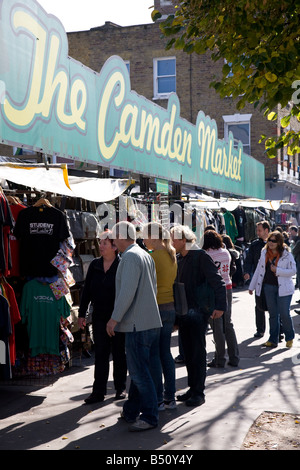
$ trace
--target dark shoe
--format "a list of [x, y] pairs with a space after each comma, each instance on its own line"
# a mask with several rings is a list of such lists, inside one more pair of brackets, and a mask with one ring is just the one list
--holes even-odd
[[294, 312], [298, 314], [299, 316], [300, 314], [300, 310], [295, 309]]
[[83, 401], [87, 404], [91, 404], [104, 401], [104, 395], [93, 394], [93, 393]]
[[238, 367], [238, 362], [237, 364], [233, 363], [230, 361], [228, 361], [228, 365], [232, 367]]
[[126, 393], [123, 391], [119, 392], [117, 391], [114, 399], [117, 400], [121, 400], [126, 398]]
[[188, 400], [191, 396], [191, 391], [189, 390], [183, 394], [179, 395], [176, 396], [177, 400], [183, 402]]
[[183, 363], [185, 362], [183, 356], [179, 355], [174, 359], [175, 363]]
[[224, 365], [222, 365], [216, 364], [214, 360], [210, 361], [212, 362], [207, 363], [207, 366], [213, 368], [224, 368]]
[[264, 336], [264, 333], [256, 332], [254, 335], [254, 337], [256, 337], [260, 338]]
[[200, 406], [205, 403], [205, 398], [201, 396], [192, 396], [185, 402], [186, 406], [194, 407], [195, 406]]
[[296, 303], [300, 303], [300, 300], [297, 300]]

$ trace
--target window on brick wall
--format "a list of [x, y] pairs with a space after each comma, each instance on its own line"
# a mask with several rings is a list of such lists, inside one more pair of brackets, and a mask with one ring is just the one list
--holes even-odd
[[229, 132], [232, 132], [234, 140], [234, 147], [238, 147], [238, 142], [241, 141], [243, 145], [243, 150], [246, 154], [251, 155], [251, 129], [250, 122], [252, 114], [237, 114], [233, 115], [223, 116], [224, 124], [224, 137], [226, 141], [228, 140]]
[[172, 92], [176, 92], [176, 57], [169, 57], [167, 58], [159, 58], [153, 60], [154, 74], [154, 99], [158, 99], [167, 98]]

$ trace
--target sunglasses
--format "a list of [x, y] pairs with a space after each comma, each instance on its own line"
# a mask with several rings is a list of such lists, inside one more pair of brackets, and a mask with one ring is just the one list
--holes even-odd
[[277, 240], [275, 239], [269, 239], [268, 242], [277, 243]]

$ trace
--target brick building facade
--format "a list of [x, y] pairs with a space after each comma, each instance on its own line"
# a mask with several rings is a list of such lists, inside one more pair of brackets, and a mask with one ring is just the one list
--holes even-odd
[[[166, 39], [162, 38], [159, 24], [150, 23], [151, 19], [149, 13], [149, 24], [122, 27], [108, 21], [102, 26], [86, 31], [68, 33], [69, 49], [69, 55], [98, 73], [107, 59], [113, 55], [119, 55], [128, 65], [132, 89], [149, 100], [154, 100], [157, 105], [166, 108], [168, 103], [167, 97], [161, 99], [155, 96], [155, 59], [174, 58], [176, 63], [176, 90], [180, 103], [180, 113], [182, 117], [194, 124], [200, 110], [215, 120], [218, 128], [219, 138], [226, 138], [226, 124], [231, 123], [249, 123], [249, 147], [244, 145], [244, 151], [265, 164], [265, 175], [267, 180], [276, 178], [277, 172], [277, 160], [268, 160], [264, 154], [264, 144], [259, 144], [260, 134], [276, 135], [277, 129], [277, 122], [270, 122], [259, 113], [252, 105], [248, 105], [240, 112], [236, 111], [235, 103], [231, 97], [221, 99], [209, 85], [215, 76], [221, 75], [222, 63], [214, 63], [208, 55], [187, 54], [176, 49], [165, 50]], [[172, 9], [171, 3], [166, 0], [160, 0], [163, 4], [161, 8], [162, 13], [168, 14]], [[155, 8], [160, 9], [159, 0], [155, 1]]]

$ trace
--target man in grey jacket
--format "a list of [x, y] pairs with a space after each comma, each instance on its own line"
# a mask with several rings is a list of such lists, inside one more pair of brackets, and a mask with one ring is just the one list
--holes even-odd
[[156, 386], [161, 370], [159, 355], [159, 333], [162, 325], [156, 298], [157, 289], [155, 263], [149, 254], [137, 245], [135, 227], [127, 222], [120, 222], [113, 227], [113, 236], [115, 245], [122, 254], [116, 275], [116, 293], [114, 309], [111, 318], [107, 324], [107, 332], [109, 336], [113, 336], [115, 331], [125, 332], [125, 344], [128, 369], [131, 381], [128, 398], [124, 405], [121, 415], [127, 422], [131, 423], [130, 431], [140, 431], [150, 429], [158, 425], [158, 408]]

